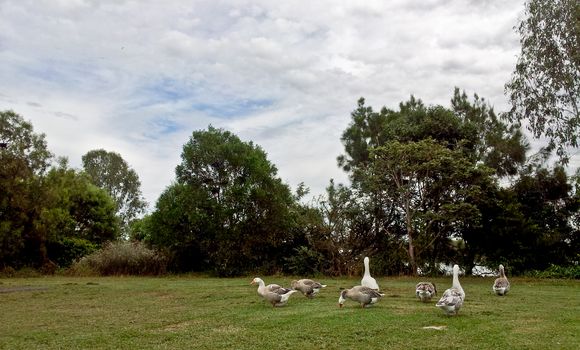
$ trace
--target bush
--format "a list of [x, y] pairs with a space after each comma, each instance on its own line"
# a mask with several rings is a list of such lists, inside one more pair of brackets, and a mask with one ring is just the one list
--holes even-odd
[[287, 264], [287, 268], [292, 274], [299, 275], [310, 275], [320, 273], [322, 269], [321, 268], [323, 264], [324, 258], [320, 253], [308, 247], [304, 246], [299, 247], [294, 249], [294, 253], [292, 256], [285, 258]]
[[529, 277], [542, 278], [552, 278], [575, 279], [580, 279], [580, 265], [566, 266], [551, 265], [548, 269], [541, 271], [537, 270], [529, 271], [525, 275]]
[[0, 269], [0, 278], [29, 278], [40, 277], [41, 273], [38, 270], [31, 267], [24, 267], [18, 270], [17, 270], [9, 266]]
[[80, 238], [64, 237], [55, 242], [49, 242], [47, 245], [49, 258], [60, 267], [68, 267], [75, 261], [96, 251], [98, 247], [97, 245], [87, 240]]
[[96, 274], [99, 275], [158, 275], [166, 273], [167, 259], [163, 254], [148, 248], [142, 242], [113, 242], [107, 244], [101, 249], [93, 253], [78, 260], [71, 268], [71, 273], [78, 275]]

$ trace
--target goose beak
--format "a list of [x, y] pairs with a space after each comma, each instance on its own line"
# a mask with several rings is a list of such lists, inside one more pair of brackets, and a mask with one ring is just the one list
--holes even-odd
[[339, 308], [342, 308], [343, 304], [340, 303], [338, 304]]

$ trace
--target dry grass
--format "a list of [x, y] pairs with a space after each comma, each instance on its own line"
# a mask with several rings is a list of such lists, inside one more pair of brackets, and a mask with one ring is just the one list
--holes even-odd
[[[259, 347], [318, 349], [379, 348], [399, 349], [432, 348], [450, 349], [469, 348], [485, 349], [510, 348], [543, 349], [548, 348], [579, 349], [580, 319], [580, 281], [556, 280], [511, 279], [512, 291], [505, 298], [491, 294], [492, 279], [472, 278], [460, 279], [468, 297], [458, 317], [445, 317], [432, 303], [421, 303], [414, 298], [414, 278], [378, 278], [379, 283], [386, 293], [385, 298], [372, 308], [362, 309], [350, 301], [341, 309], [337, 307], [339, 291], [358, 283], [358, 279], [322, 279], [329, 286], [312, 300], [297, 294], [292, 296], [287, 306], [274, 309], [258, 297], [255, 286], [248, 285], [252, 277], [223, 279], [194, 276], [170, 277], [113, 277], [99, 278], [61, 277], [0, 279], [0, 292], [16, 287], [22, 290], [0, 293], [3, 320], [0, 324], [0, 349], [202, 349], [252, 349]], [[294, 277], [264, 277], [266, 283], [288, 284]], [[436, 278], [440, 293], [450, 285], [450, 279]]]

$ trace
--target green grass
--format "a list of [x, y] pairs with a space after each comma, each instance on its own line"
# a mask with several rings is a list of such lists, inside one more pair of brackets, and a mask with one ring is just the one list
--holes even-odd
[[[177, 276], [156, 278], [136, 277], [81, 278], [63, 277], [15, 278], [0, 279], [0, 349], [254, 349], [259, 347], [297, 349], [348, 349], [361, 348], [378, 349], [461, 348], [484, 349], [510, 348], [515, 349], [580, 349], [580, 280], [543, 280], [511, 278], [512, 290], [505, 298], [491, 294], [492, 278], [460, 278], [467, 296], [459, 316], [449, 318], [434, 306], [436, 300], [423, 304], [414, 298], [415, 278], [378, 278], [379, 283], [387, 295], [372, 308], [363, 309], [349, 300], [342, 309], [337, 306], [340, 287], [349, 287], [359, 283], [361, 279], [320, 279], [329, 286], [314, 299], [308, 299], [299, 294], [293, 295], [285, 307], [273, 308], [257, 295], [256, 287], [248, 285], [253, 277], [222, 279], [194, 276]], [[292, 277], [263, 277], [266, 283], [289, 285]], [[451, 285], [451, 278], [435, 278], [440, 294]], [[428, 326], [446, 326], [443, 330], [423, 329]], [[19, 287], [25, 290], [5, 292]]]

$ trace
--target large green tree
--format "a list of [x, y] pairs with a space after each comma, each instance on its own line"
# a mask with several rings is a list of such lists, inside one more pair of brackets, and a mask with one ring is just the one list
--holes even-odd
[[[38, 256], [40, 260], [47, 260], [46, 251], [42, 245], [43, 240], [34, 229], [34, 219], [40, 213], [40, 182], [38, 177], [44, 174], [50, 163], [52, 155], [48, 149], [44, 134], [35, 133], [32, 124], [26, 121], [19, 115], [11, 111], [1, 111], [0, 116], [0, 265], [23, 265], [29, 263], [33, 256]], [[25, 249], [30, 254], [21, 254]]]
[[[408, 219], [404, 209], [396, 211], [394, 207], [401, 208], [397, 191], [391, 187], [385, 187], [388, 183], [378, 186], [376, 180], [373, 186], [368, 186], [370, 176], [374, 170], [373, 165], [377, 160], [372, 156], [372, 151], [391, 144], [390, 150], [397, 154], [398, 148], [428, 140], [432, 140], [439, 148], [444, 147], [450, 152], [456, 152], [455, 157], [471, 165], [473, 171], [480, 163], [492, 170], [496, 177], [516, 174], [523, 163], [528, 146], [521, 132], [517, 128], [508, 126], [497, 117], [493, 109], [485, 100], [476, 95], [471, 100], [460, 89], [455, 89], [451, 103], [451, 108], [440, 106], [427, 106], [413, 96], [407, 101], [400, 103], [397, 111], [383, 107], [378, 113], [368, 106], [362, 98], [358, 101], [358, 107], [351, 113], [352, 121], [341, 137], [346, 152], [338, 158], [338, 164], [349, 174], [360, 200], [364, 200], [369, 211], [369, 219], [375, 237], [389, 236], [393, 240], [401, 231], [408, 232], [420, 239], [408, 245], [408, 257], [413, 265], [421, 264], [425, 266], [427, 256], [431, 257], [430, 266], [435, 266], [435, 259], [447, 259], [448, 255], [443, 247], [451, 231], [449, 227], [434, 236], [433, 225], [427, 227], [432, 231], [426, 231], [421, 227], [418, 231]], [[423, 257], [415, 258], [415, 243], [420, 243]], [[422, 152], [421, 156], [427, 157], [429, 149], [417, 149]], [[416, 158], [417, 166], [423, 161]], [[463, 163], [462, 167], [467, 171], [468, 166]], [[398, 166], [395, 158], [392, 166]], [[438, 257], [429, 252], [440, 253]], [[437, 155], [443, 155], [443, 148]], [[481, 174], [481, 181], [487, 177]], [[436, 195], [431, 200], [439, 200]], [[439, 222], [439, 227], [444, 227], [443, 223]], [[408, 238], [400, 237], [401, 242]], [[416, 266], [409, 270], [415, 272]], [[416, 237], [408, 236], [412, 240]]]
[[35, 134], [31, 124], [14, 112], [0, 112], [0, 266], [10, 266], [15, 268], [30, 266], [53, 270], [56, 264], [63, 266], [107, 240], [116, 239], [118, 224], [114, 215], [114, 203], [107, 193], [90, 183], [88, 177], [68, 168], [67, 161], [62, 158], [56, 166], [50, 167], [52, 155], [48, 150], [44, 134]]
[[513, 122], [526, 120], [535, 137], [546, 136], [549, 140], [551, 148], [557, 148], [557, 153], [565, 164], [568, 160], [567, 147], [578, 147], [578, 137], [580, 129], [580, 4], [577, 0], [528, 0], [525, 5], [525, 14], [516, 29], [520, 36], [521, 50], [516, 66], [511, 78], [505, 87], [512, 106], [506, 117]]
[[292, 210], [295, 203], [291, 191], [276, 175], [278, 170], [268, 161], [265, 151], [251, 142], [244, 142], [230, 132], [209, 126], [208, 130], [195, 131], [183, 148], [181, 163], [176, 168], [176, 181], [161, 196], [152, 215], [151, 243], [169, 248], [173, 252], [189, 258], [184, 259], [174, 255], [176, 261], [205, 261], [205, 266], [188, 266], [192, 269], [210, 268], [222, 275], [240, 274], [250, 269], [262, 268], [272, 273], [283, 266], [283, 258], [290, 253], [293, 246], [295, 218]]
[[142, 195], [140, 187], [141, 183], [135, 170], [130, 167], [120, 154], [113, 152], [109, 152], [102, 149], [88, 151], [82, 158], [84, 171], [88, 174], [95, 185], [106, 190], [116, 203], [117, 213], [121, 223], [121, 229], [124, 236], [128, 236], [129, 229], [131, 222], [144, 212], [147, 204]]
[[433, 266], [445, 257], [438, 256], [450, 237], [461, 237], [462, 226], [477, 222], [479, 218], [479, 211], [472, 201], [481, 194], [480, 186], [490, 182], [491, 169], [481, 165], [476, 165], [467, 158], [460, 149], [453, 150], [431, 139], [403, 143], [394, 141], [373, 150], [371, 157], [372, 161], [365, 174], [365, 185], [374, 193], [382, 192], [384, 196], [392, 198], [394, 208], [401, 213], [406, 231], [406, 238], [408, 249], [408, 260], [413, 274], [417, 273], [418, 261], [423, 261], [422, 267]]

